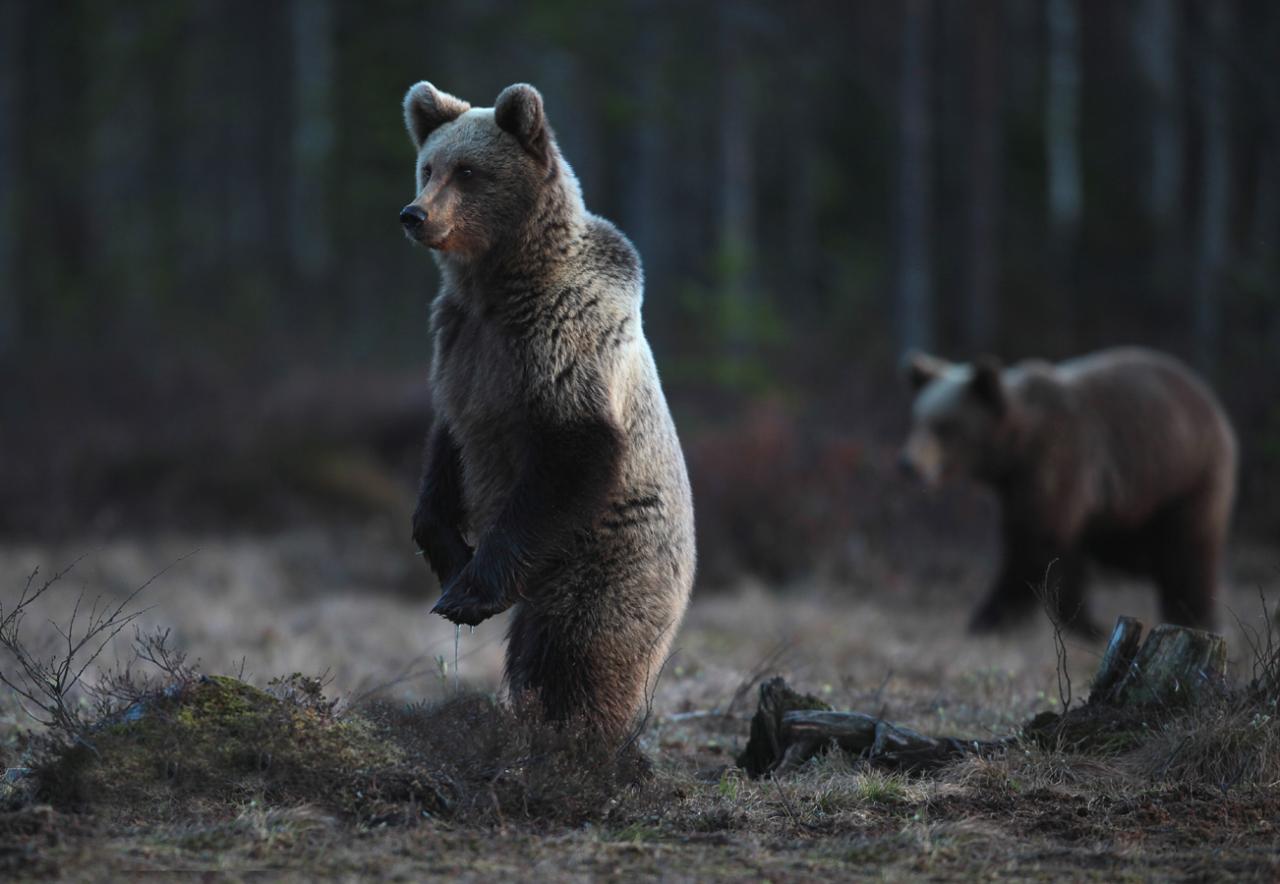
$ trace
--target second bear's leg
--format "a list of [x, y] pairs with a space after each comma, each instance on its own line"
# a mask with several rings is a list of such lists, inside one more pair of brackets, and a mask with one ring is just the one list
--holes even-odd
[[970, 622], [970, 631], [979, 633], [993, 631], [1005, 628], [1027, 618], [1039, 605], [1035, 589], [1042, 586], [1051, 563], [1065, 558], [1060, 548], [1041, 539], [1011, 532], [1005, 536], [1001, 570], [986, 598], [974, 614]]
[[1160, 593], [1161, 616], [1165, 622], [1202, 629], [1215, 628], [1216, 599], [1225, 539], [1221, 530], [1201, 513], [1193, 509], [1173, 514], [1170, 529], [1154, 558], [1154, 574]]
[[1102, 637], [1102, 632], [1092, 618], [1085, 595], [1088, 573], [1088, 565], [1081, 553], [1066, 554], [1048, 567], [1039, 587], [1044, 592], [1043, 603], [1051, 617], [1069, 631], [1090, 638]]

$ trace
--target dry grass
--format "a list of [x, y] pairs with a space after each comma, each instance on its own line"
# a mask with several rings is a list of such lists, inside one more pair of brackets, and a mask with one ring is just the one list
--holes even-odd
[[[201, 549], [148, 591], [142, 627], [173, 626], [171, 641], [209, 672], [237, 672], [244, 658], [247, 681], [265, 689], [277, 673], [330, 671], [329, 697], [367, 699], [330, 710], [298, 683], [273, 689], [280, 701], [321, 723], [358, 721], [386, 755], [374, 766], [368, 743], [347, 744], [364, 760], [330, 767], [328, 780], [351, 785], [350, 770], [376, 770], [356, 799], [261, 770], [244, 770], [231, 790], [211, 778], [196, 792], [222, 801], [155, 801], [171, 785], [134, 773], [157, 814], [85, 813], [30, 804], [0, 816], [0, 873], [87, 879], [180, 869], [242, 877], [263, 869], [282, 879], [314, 876], [566, 880], [619, 876], [674, 880], [881, 878], [1273, 878], [1279, 870], [1276, 728], [1224, 702], [1151, 730], [1136, 748], [1102, 757], [1061, 746], [1021, 746], [998, 758], [968, 759], [930, 778], [909, 779], [866, 770], [839, 756], [822, 757], [786, 779], [750, 781], [732, 766], [754, 705], [753, 678], [776, 672], [840, 708], [862, 709], [926, 732], [983, 737], [1008, 733], [1036, 712], [1059, 708], [1052, 631], [1042, 622], [997, 639], [974, 641], [956, 631], [984, 579], [980, 565], [936, 586], [893, 581], [803, 586], [786, 596], [751, 587], [697, 599], [655, 698], [654, 716], [639, 743], [655, 767], [636, 789], [634, 759], [603, 757], [589, 744], [526, 728], [484, 696], [497, 686], [504, 624], [493, 622], [461, 637], [462, 697], [453, 694], [453, 629], [426, 616], [433, 594], [424, 576], [415, 596], [401, 590], [420, 563], [393, 550], [376, 534], [359, 543], [315, 533], [261, 540], [174, 539], [109, 545], [87, 557], [64, 593], [51, 593], [31, 619], [60, 613], [81, 587], [118, 599], [185, 552]], [[1247, 681], [1254, 667], [1242, 629], [1262, 627], [1252, 584], [1243, 580], [1228, 602], [1243, 617], [1227, 631], [1236, 675]], [[1123, 612], [1153, 620], [1150, 592], [1122, 584], [1094, 594], [1103, 623]], [[0, 764], [15, 765], [28, 749], [17, 705], [0, 696]], [[0, 573], [20, 575], [70, 559], [66, 550], [0, 548]], [[424, 817], [412, 785], [423, 772], [437, 776], [453, 805]], [[1067, 661], [1077, 685], [1086, 685], [1101, 648], [1068, 640]], [[129, 659], [128, 643], [107, 650], [101, 661], [115, 667]]]

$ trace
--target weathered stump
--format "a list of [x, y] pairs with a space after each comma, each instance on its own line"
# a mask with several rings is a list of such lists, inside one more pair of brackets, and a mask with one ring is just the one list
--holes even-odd
[[1117, 706], [1168, 705], [1192, 701], [1206, 688], [1220, 686], [1226, 675], [1226, 643], [1224, 637], [1205, 631], [1163, 624], [1154, 628], [1133, 657], [1125, 672], [1105, 698], [1105, 702]]
[[1090, 702], [1104, 702], [1110, 698], [1115, 688], [1126, 676], [1139, 648], [1143, 626], [1141, 622], [1134, 618], [1122, 616], [1118, 620], [1091, 685]]

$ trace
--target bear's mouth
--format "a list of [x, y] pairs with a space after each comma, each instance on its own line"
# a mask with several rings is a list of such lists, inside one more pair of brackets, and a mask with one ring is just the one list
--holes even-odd
[[416, 232], [410, 231], [404, 232], [407, 238], [416, 243], [430, 249], [440, 251], [448, 251], [453, 231], [451, 228], [440, 232], [425, 230], [420, 230]]

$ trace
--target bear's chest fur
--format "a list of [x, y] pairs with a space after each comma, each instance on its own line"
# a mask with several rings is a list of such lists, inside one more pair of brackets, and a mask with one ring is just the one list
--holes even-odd
[[517, 347], [496, 324], [485, 320], [479, 313], [446, 301], [435, 312], [435, 352], [433, 360], [432, 383], [434, 405], [460, 449], [469, 534], [480, 535], [494, 522], [518, 475], [523, 445], [527, 395], [523, 362]]

